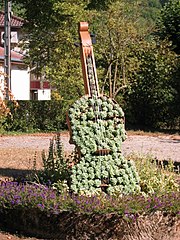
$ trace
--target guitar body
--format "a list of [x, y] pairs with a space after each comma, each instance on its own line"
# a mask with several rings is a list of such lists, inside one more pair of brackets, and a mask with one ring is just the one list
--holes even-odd
[[139, 190], [139, 179], [133, 162], [125, 160], [121, 152], [122, 142], [126, 139], [126, 135], [124, 125], [124, 113], [121, 107], [113, 99], [99, 94], [99, 91], [94, 58], [90, 36], [87, 30], [87, 23], [80, 23], [80, 38], [82, 42], [81, 57], [85, 90], [86, 95], [83, 96], [72, 105], [69, 109], [67, 117], [67, 121], [70, 132], [70, 143], [75, 144], [79, 154], [80, 161], [72, 167], [71, 182], [71, 190], [76, 193], [91, 193], [100, 192], [103, 190], [110, 194], [118, 192], [123, 193], [130, 193]]
[[87, 94], [75, 102], [70, 108], [68, 113], [71, 129], [71, 142], [76, 145], [82, 157], [86, 154], [91, 154], [95, 155], [99, 152], [104, 152], [107, 150], [110, 152], [114, 151], [121, 152], [121, 147], [122, 141], [126, 140], [126, 135], [124, 127], [124, 114], [121, 107], [117, 103], [111, 99], [105, 96], [101, 96], [96, 99], [90, 98]]

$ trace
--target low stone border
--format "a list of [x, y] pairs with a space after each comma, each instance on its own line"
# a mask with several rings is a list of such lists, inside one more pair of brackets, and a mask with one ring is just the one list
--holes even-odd
[[140, 240], [180, 240], [180, 220], [177, 216], [160, 212], [156, 212], [152, 214], [144, 216], [139, 216], [136, 221], [127, 221], [119, 215], [115, 213], [107, 214], [80, 214], [72, 212], [63, 212], [60, 214], [47, 216], [47, 214], [37, 209], [0, 209], [0, 228], [2, 229], [14, 231], [19, 231], [24, 234], [45, 239], [74, 240]]

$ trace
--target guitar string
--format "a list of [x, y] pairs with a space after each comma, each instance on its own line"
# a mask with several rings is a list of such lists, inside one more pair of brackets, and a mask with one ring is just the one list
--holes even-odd
[[[102, 137], [101, 141], [104, 141], [105, 145], [104, 146], [108, 145], [107, 144], [107, 141], [103, 127], [103, 118], [101, 115], [102, 109], [102, 105], [98, 104], [98, 101], [96, 105], [96, 101], [98, 100], [98, 93], [97, 78], [95, 74], [95, 65], [94, 67], [92, 56], [89, 56], [86, 58], [87, 66], [88, 77], [90, 90], [90, 95], [95, 101], [93, 108], [95, 117], [95, 122], [99, 125], [101, 132], [102, 135], [100, 136]], [[99, 149], [99, 145], [97, 145], [97, 151], [99, 151], [98, 154], [100, 157], [100, 162], [101, 174], [102, 172], [102, 164], [101, 157], [105, 156], [106, 155], [106, 151], [103, 151], [103, 143], [101, 146], [101, 149]], [[109, 184], [109, 173], [107, 180]], [[95, 112], [98, 111], [98, 114]], [[102, 182], [102, 179], [101, 180]]]

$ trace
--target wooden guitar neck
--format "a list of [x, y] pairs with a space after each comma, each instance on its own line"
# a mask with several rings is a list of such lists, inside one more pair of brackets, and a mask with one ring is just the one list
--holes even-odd
[[89, 95], [89, 97], [98, 97], [99, 95], [99, 91], [97, 75], [96, 70], [95, 61], [94, 56], [92, 43], [90, 35], [88, 29], [88, 23], [86, 22], [80, 22], [79, 27], [79, 35], [81, 43], [81, 49], [80, 47], [81, 56], [81, 60], [83, 77], [85, 90], [85, 94]]

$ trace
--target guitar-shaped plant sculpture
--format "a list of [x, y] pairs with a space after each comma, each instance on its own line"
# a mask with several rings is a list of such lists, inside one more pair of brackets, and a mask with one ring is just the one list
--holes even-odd
[[99, 90], [95, 64], [92, 44], [90, 35], [88, 31], [88, 22], [81, 22], [79, 26], [79, 32], [81, 43], [81, 59], [85, 90], [85, 95], [78, 100], [69, 108], [68, 117], [68, 124], [71, 137], [69, 142], [75, 144], [77, 149], [78, 149], [80, 161], [72, 167], [71, 178], [71, 190], [76, 193], [93, 193], [105, 190], [107, 193], [112, 194], [117, 192], [124, 193], [129, 193], [137, 191], [139, 188], [139, 179], [134, 165], [132, 161], [128, 161], [122, 156], [121, 149], [122, 142], [126, 139], [126, 135], [124, 125], [124, 113], [121, 107], [112, 99], [103, 95], [100, 95]]

